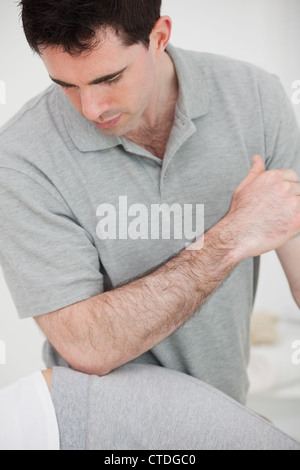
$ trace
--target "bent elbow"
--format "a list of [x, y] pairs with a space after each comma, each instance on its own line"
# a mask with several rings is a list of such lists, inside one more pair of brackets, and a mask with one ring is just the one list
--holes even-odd
[[67, 361], [71, 368], [79, 372], [89, 375], [96, 375], [101, 377], [108, 375], [123, 364], [122, 364], [117, 361], [111, 361], [111, 355], [99, 352], [95, 352], [95, 354], [88, 353], [86, 347], [83, 351], [82, 348], [76, 348], [72, 347], [64, 348], [66, 350], [60, 352], [63, 358]]
[[66, 308], [62, 310], [43, 315], [35, 318], [38, 325], [50, 343], [61, 357], [76, 371], [90, 375], [94, 375], [103, 376], [107, 375], [119, 366], [119, 357], [113, 357], [116, 353], [111, 347], [109, 343], [98, 341], [96, 345], [93, 337], [90, 333], [90, 329], [86, 323], [77, 323], [74, 319], [78, 319], [78, 315], [74, 316], [74, 306], [73, 309]]
[[96, 375], [101, 377], [107, 375], [115, 369], [107, 361], [99, 360], [99, 353], [96, 358], [85, 352], [79, 351], [68, 347], [68, 350], [65, 354], [63, 351], [60, 353], [64, 359], [68, 362], [72, 369], [78, 372], [89, 375]]

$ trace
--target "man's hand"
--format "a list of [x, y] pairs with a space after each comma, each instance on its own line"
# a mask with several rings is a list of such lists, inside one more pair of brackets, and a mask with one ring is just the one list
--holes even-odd
[[256, 155], [253, 158], [253, 165], [247, 176], [234, 192], [229, 212], [223, 221], [232, 226], [232, 238], [242, 258], [257, 256], [272, 250], [277, 249], [300, 232], [300, 186], [297, 173], [292, 170], [275, 170], [265, 171], [264, 163], [260, 156]]

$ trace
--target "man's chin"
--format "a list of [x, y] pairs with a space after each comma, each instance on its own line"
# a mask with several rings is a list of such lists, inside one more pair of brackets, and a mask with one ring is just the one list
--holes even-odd
[[119, 129], [100, 129], [96, 126], [101, 133], [106, 136], [115, 137], [121, 137], [122, 135], [122, 131]]

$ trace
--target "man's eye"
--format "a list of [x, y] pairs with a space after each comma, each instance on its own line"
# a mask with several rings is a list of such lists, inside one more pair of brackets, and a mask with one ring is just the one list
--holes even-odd
[[59, 85], [64, 89], [69, 89], [67, 90], [72, 89], [76, 87], [69, 85]]
[[105, 84], [109, 85], [113, 85], [118, 83], [121, 79], [122, 75], [120, 73], [119, 75], [111, 79], [106, 81]]

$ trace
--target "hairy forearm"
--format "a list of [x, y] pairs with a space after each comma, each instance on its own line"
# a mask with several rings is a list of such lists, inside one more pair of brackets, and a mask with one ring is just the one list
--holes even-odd
[[[216, 289], [239, 262], [232, 249], [223, 240], [224, 236], [222, 222], [206, 233], [204, 247], [200, 251], [195, 243], [156, 271], [147, 276], [111, 291], [107, 292], [39, 318], [38, 323], [46, 333], [50, 341], [58, 351], [75, 369], [91, 374], [104, 375], [139, 356], [162, 341], [185, 323]], [[46, 332], [42, 325], [47, 325]]]

